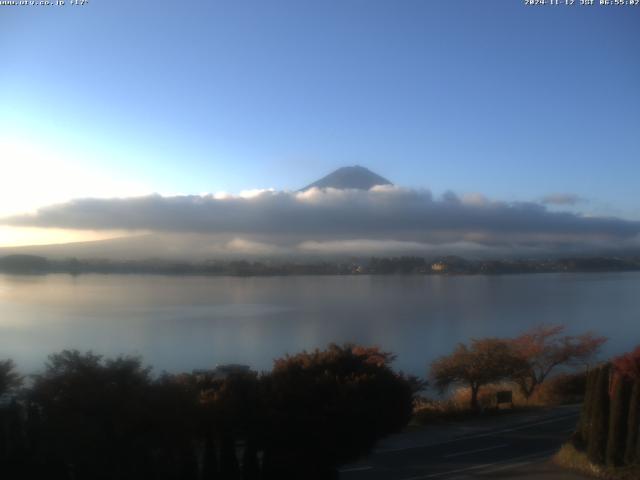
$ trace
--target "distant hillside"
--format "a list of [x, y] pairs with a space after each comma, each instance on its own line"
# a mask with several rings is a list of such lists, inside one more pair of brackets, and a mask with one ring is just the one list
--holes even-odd
[[455, 274], [472, 275], [476, 274], [493, 275], [530, 273], [599, 272], [627, 272], [640, 270], [640, 258], [612, 258], [598, 257], [528, 260], [490, 260], [474, 261], [455, 256], [431, 258], [409, 256], [395, 257], [378, 257], [330, 261], [322, 260], [265, 262], [252, 260], [192, 261], [159, 259], [133, 260], [128, 261], [99, 259], [85, 260], [74, 258], [55, 260], [29, 255], [11, 255], [0, 258], [0, 273], [20, 274], [66, 273], [75, 275], [84, 273], [117, 274], [205, 275], [210, 276], [262, 276], [285, 275], [373, 275], [396, 274], [446, 275]]
[[374, 186], [379, 185], [392, 185], [392, 182], [362, 166], [351, 166], [347, 167], [343, 167], [312, 183], [301, 190], [304, 191], [314, 187], [319, 188], [354, 189], [368, 190]]
[[43, 257], [33, 255], [17, 254], [0, 257], [0, 271], [20, 273], [39, 273], [46, 272], [50, 267], [49, 261]]

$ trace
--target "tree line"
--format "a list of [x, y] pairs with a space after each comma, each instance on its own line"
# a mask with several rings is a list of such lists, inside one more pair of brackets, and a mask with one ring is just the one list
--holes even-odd
[[[12, 361], [0, 361], [0, 460], [7, 478], [94, 479], [183, 479], [260, 480], [306, 478], [312, 480], [337, 479], [339, 467], [367, 455], [380, 438], [403, 429], [411, 419], [417, 395], [428, 383], [392, 370], [394, 355], [378, 348], [344, 344], [276, 359], [271, 372], [233, 371], [222, 378], [213, 371], [157, 375], [137, 357], [106, 358], [92, 353], [67, 350], [50, 356], [42, 372], [26, 380], [18, 374]], [[435, 359], [430, 368], [431, 380], [442, 391], [455, 384], [470, 389], [470, 409], [479, 411], [479, 392], [493, 382], [511, 381], [528, 400], [556, 369], [589, 364], [606, 339], [590, 333], [574, 336], [565, 334], [563, 326], [540, 326], [513, 338], [485, 338], [458, 345], [451, 354]], [[630, 388], [628, 380], [619, 380], [614, 390], [624, 405], [638, 404], [639, 387]], [[597, 369], [589, 375], [588, 411], [595, 416], [597, 393], [593, 393]], [[592, 421], [584, 439], [606, 438], [591, 429], [603, 422]], [[621, 413], [611, 413], [606, 419], [632, 414], [627, 405]]]
[[426, 258], [417, 256], [375, 257], [370, 258], [360, 257], [317, 260], [306, 259], [241, 260], [222, 261], [218, 260], [188, 261], [154, 259], [136, 260], [81, 259], [76, 258], [50, 259], [36, 255], [14, 254], [0, 257], [0, 271], [16, 274], [66, 273], [76, 275], [85, 273], [120, 274], [200, 275], [205, 276], [275, 276], [298, 275], [341, 275], [364, 274], [380, 275], [397, 274], [484, 274], [488, 275], [528, 273], [632, 271], [640, 270], [640, 258], [631, 256], [623, 257], [590, 257], [551, 259], [469, 260], [454, 256]]
[[0, 398], [5, 404], [0, 410], [0, 457], [2, 478], [69, 480], [94, 479], [160, 479], [230, 479], [237, 480], [336, 479], [338, 467], [366, 455], [380, 438], [402, 429], [411, 418], [414, 396], [422, 386], [417, 379], [395, 372], [391, 367], [394, 356], [377, 348], [351, 345], [331, 345], [327, 348], [276, 359], [273, 369], [268, 373], [244, 372], [232, 373], [222, 379], [206, 372], [160, 375], [156, 379], [138, 357], [105, 358], [89, 352], [65, 351], [50, 356], [42, 373], [33, 377], [27, 387], [10, 360], [0, 362]]

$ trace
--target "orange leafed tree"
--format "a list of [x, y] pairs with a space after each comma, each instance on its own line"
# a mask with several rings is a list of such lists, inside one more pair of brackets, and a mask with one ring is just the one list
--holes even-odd
[[561, 325], [543, 326], [534, 328], [516, 338], [511, 341], [513, 350], [522, 360], [522, 368], [514, 373], [512, 378], [519, 387], [523, 395], [528, 398], [533, 394], [539, 385], [543, 383], [553, 370], [560, 366], [566, 366], [582, 364], [587, 364], [595, 355], [606, 341], [605, 337], [597, 336], [590, 332], [576, 336], [563, 335], [565, 327]]

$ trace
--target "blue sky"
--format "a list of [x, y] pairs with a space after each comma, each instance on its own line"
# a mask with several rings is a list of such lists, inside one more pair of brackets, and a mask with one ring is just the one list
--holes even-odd
[[[257, 188], [296, 189], [342, 165], [362, 164], [403, 186], [480, 193], [501, 200], [534, 200], [551, 193], [574, 193], [589, 200], [576, 208], [584, 212], [640, 219], [637, 191], [640, 161], [640, 7], [525, 6], [519, 1], [223, 1], [191, 2], [92, 0], [84, 7], [0, 7], [0, 39], [4, 47], [0, 64], [0, 138], [14, 146], [0, 153], [6, 179], [40, 202], [56, 200], [67, 191], [89, 196], [78, 184], [104, 186], [105, 194], [124, 195], [153, 191], [165, 194], [229, 191]], [[23, 148], [34, 148], [28, 155], [38, 165], [49, 163], [46, 189], [62, 184], [60, 195], [41, 196], [43, 188], [24, 181], [25, 170], [12, 176]]]

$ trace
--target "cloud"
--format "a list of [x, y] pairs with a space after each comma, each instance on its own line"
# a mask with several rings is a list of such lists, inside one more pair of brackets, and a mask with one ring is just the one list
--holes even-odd
[[357, 239], [347, 240], [315, 241], [305, 241], [296, 245], [290, 252], [296, 254], [335, 255], [369, 256], [384, 255], [423, 255], [460, 254], [472, 252], [477, 255], [499, 255], [505, 252], [493, 247], [484, 246], [470, 241], [461, 241], [444, 244], [437, 244], [395, 240]]
[[635, 241], [640, 233], [640, 223], [611, 217], [588, 217], [573, 213], [552, 211], [537, 203], [508, 203], [491, 200], [478, 194], [459, 197], [450, 192], [436, 200], [428, 190], [407, 189], [388, 185], [375, 187], [368, 191], [357, 190], [313, 189], [304, 192], [260, 191], [245, 192], [241, 195], [163, 196], [158, 195], [110, 199], [80, 199], [40, 209], [36, 213], [3, 218], [0, 222], [7, 225], [76, 229], [144, 231], [189, 234], [225, 235], [238, 240], [227, 246], [235, 250], [279, 252], [296, 245], [299, 251], [359, 250], [364, 251], [399, 250], [426, 250], [432, 245], [471, 243], [475, 245], [532, 248], [587, 244], [609, 245]]
[[544, 196], [540, 202], [546, 205], [551, 205], [568, 206], [575, 205], [581, 203], [585, 201], [585, 199], [578, 195], [569, 193], [556, 193]]
[[324, 254], [330, 254], [343, 253], [367, 255], [386, 254], [397, 252], [420, 252], [424, 253], [433, 249], [433, 245], [416, 242], [392, 240], [356, 239], [351, 239], [347, 240], [321, 241], [305, 241], [300, 243], [296, 247], [299, 251], [307, 253]]

